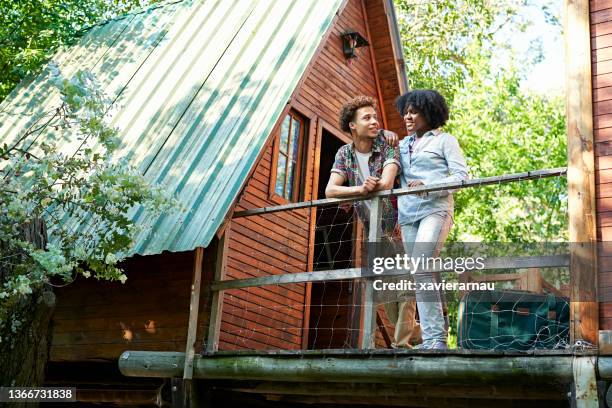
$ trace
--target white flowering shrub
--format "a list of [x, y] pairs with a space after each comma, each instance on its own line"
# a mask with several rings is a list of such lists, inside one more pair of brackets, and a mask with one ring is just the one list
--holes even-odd
[[[124, 160], [114, 160], [113, 155], [120, 143], [116, 129], [108, 125], [108, 113], [111, 101], [106, 97], [92, 74], [82, 71], [66, 79], [53, 66], [50, 72], [53, 84], [59, 88], [62, 96], [60, 105], [36, 120], [17, 140], [2, 144], [0, 150], [0, 341], [5, 341], [20, 326], [19, 317], [11, 312], [23, 299], [55, 282], [70, 282], [78, 274], [87, 277], [125, 282], [127, 277], [118, 266], [130, 249], [137, 229], [128, 213], [140, 204], [149, 211], [160, 213], [176, 207], [178, 203], [158, 186], [152, 186]], [[47, 229], [48, 242], [44, 248], [38, 247], [24, 236], [24, 227], [42, 219]]]

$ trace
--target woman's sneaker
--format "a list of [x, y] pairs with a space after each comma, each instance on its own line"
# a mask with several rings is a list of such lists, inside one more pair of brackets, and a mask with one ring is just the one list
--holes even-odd
[[415, 346], [414, 349], [425, 350], [448, 350], [448, 348], [446, 342], [434, 340], [429, 340], [431, 341], [426, 341], [421, 344]]

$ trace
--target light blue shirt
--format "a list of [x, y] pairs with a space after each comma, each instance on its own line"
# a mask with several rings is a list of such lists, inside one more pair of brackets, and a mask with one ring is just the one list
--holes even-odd
[[[402, 187], [408, 187], [408, 182], [412, 180], [421, 180], [425, 185], [456, 182], [468, 179], [468, 170], [466, 161], [456, 138], [449, 134], [433, 130], [424, 134], [414, 146], [413, 152], [410, 154], [410, 146], [415, 139], [415, 135], [404, 138], [400, 143], [400, 150], [401, 172], [400, 177]], [[452, 215], [454, 208], [454, 202], [452, 192], [443, 191], [429, 193], [425, 196], [411, 195], [403, 195], [398, 198], [398, 220], [401, 225], [407, 225], [418, 221], [429, 215], [438, 212], [447, 212]]]

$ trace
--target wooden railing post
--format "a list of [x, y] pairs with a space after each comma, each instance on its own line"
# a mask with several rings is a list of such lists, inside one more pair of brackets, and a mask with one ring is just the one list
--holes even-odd
[[[370, 278], [364, 279], [365, 288], [364, 293], [363, 332], [360, 347], [362, 349], [375, 348], [376, 312], [376, 305], [374, 301], [373, 285]], [[367, 255], [370, 261], [375, 255], [371, 252], [378, 249], [381, 236], [382, 198], [375, 197], [370, 200], [370, 210]]]

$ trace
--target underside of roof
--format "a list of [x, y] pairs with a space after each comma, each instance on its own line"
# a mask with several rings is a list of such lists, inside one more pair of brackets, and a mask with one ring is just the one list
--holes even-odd
[[[119, 128], [122, 144], [118, 155], [126, 157], [150, 182], [161, 185], [176, 196], [184, 209], [154, 217], [141, 209], [134, 210], [133, 218], [143, 229], [136, 239], [133, 253], [145, 255], [171, 251], [182, 251], [208, 246], [239, 192], [283, 109], [339, 9], [342, 0], [291, 1], [287, 0], [191, 1], [174, 1], [92, 27], [75, 46], [59, 51], [52, 59], [67, 78], [79, 70], [90, 70], [102, 84], [106, 93], [114, 99], [112, 124]], [[0, 106], [0, 141], [8, 142], [24, 132], [38, 116], [58, 106], [60, 96], [50, 82], [49, 74], [43, 72], [39, 77], [21, 84]]]

